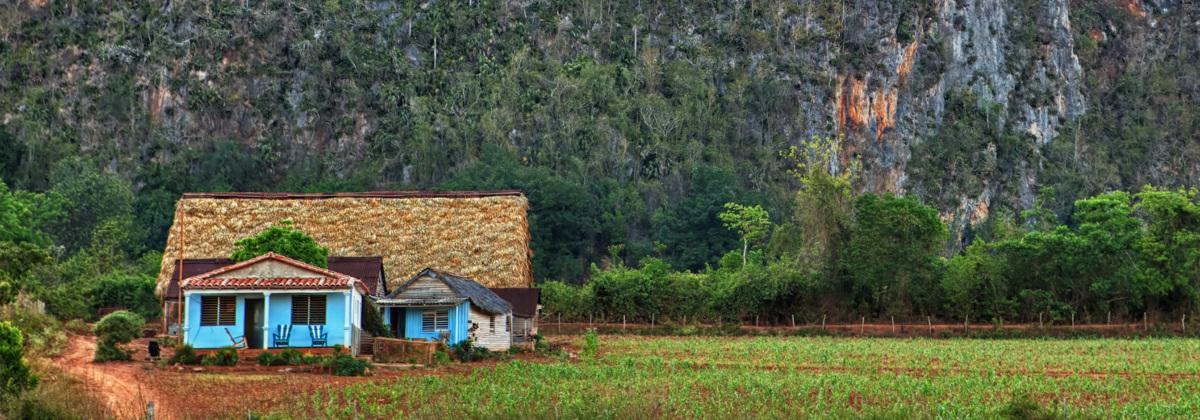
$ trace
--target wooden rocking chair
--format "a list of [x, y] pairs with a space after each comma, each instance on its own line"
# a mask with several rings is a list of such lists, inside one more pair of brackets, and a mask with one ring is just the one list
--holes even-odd
[[244, 349], [248, 347], [245, 336], [241, 336], [235, 337], [233, 336], [228, 328], [223, 328], [229, 337], [231, 341], [234, 348], [240, 349]]

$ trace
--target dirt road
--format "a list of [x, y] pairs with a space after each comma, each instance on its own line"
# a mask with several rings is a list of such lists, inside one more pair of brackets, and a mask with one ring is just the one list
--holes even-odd
[[153, 390], [142, 386], [139, 377], [148, 373], [140, 363], [96, 363], [92, 361], [96, 346], [95, 337], [82, 335], [69, 334], [67, 349], [57, 360], [61, 369], [84, 382], [95, 392], [102, 397], [117, 418], [144, 418], [147, 404], [152, 401], [156, 404], [156, 418], [170, 418], [170, 412], [163, 404], [163, 399]]

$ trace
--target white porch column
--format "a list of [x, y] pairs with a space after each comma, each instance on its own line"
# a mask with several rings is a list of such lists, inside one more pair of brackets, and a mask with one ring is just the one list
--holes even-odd
[[185, 344], [191, 344], [189, 338], [189, 333], [190, 327], [187, 321], [188, 313], [190, 309], [188, 303], [190, 300], [192, 293], [187, 291], [185, 291], [179, 305], [182, 305], [183, 317], [179, 320], [180, 324], [180, 330], [182, 337], [182, 342]]
[[351, 309], [353, 305], [353, 300], [351, 292], [343, 292], [345, 303], [345, 317], [344, 324], [343, 345], [348, 350], [353, 351], [351, 344], [352, 337], [351, 336], [352, 332], [351, 325]]
[[263, 330], [262, 334], [263, 338], [263, 348], [266, 349], [271, 348], [272, 342], [271, 330], [272, 331], [269, 315], [270, 315], [270, 310], [271, 292], [267, 291], [262, 292], [264, 296], [263, 311]]

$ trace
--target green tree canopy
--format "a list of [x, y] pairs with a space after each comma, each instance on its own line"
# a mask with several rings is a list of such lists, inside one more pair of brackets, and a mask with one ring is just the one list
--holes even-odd
[[748, 206], [732, 202], [724, 204], [726, 210], [718, 214], [719, 219], [724, 223], [725, 227], [738, 233], [743, 241], [741, 254], [743, 267], [746, 263], [750, 243], [763, 238], [769, 233], [771, 225], [768, 212], [759, 205]]
[[934, 209], [924, 205], [911, 196], [898, 197], [888, 194], [881, 196], [869, 193], [861, 196], [855, 201], [854, 223], [851, 228], [851, 235], [841, 259], [842, 266], [852, 283], [855, 298], [861, 307], [873, 314], [885, 313], [908, 315], [915, 312], [928, 313], [935, 309], [936, 285], [940, 255], [948, 236], [947, 230]]
[[293, 222], [289, 220], [284, 220], [253, 236], [241, 239], [235, 243], [235, 249], [230, 257], [235, 261], [245, 261], [270, 252], [282, 255], [323, 268], [326, 267], [329, 254], [329, 249], [318, 244], [311, 236], [293, 227]]

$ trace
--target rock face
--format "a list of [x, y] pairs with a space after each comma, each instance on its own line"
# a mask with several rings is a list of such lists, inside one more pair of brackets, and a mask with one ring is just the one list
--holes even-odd
[[681, 194], [688, 169], [702, 163], [733, 167], [745, 189], [782, 192], [793, 188], [777, 152], [821, 134], [846, 137], [836, 166], [862, 161], [862, 190], [917, 194], [936, 205], [957, 233], [984, 220], [999, 207], [1017, 211], [1032, 206], [1040, 186], [1061, 185], [1068, 199], [1113, 188], [1139, 188], [1142, 184], [1195, 185], [1200, 171], [1195, 112], [1199, 99], [1197, 2], [1164, 0], [904, 0], [713, 2], [610, 2], [551, 5], [530, 1], [380, 2], [305, 1], [282, 9], [268, 4], [130, 3], [103, 10], [84, 2], [25, 2], [0, 14], [0, 138], [14, 138], [5, 177], [24, 175], [35, 188], [38, 164], [78, 148], [143, 184], [153, 184], [143, 169], [154, 164], [204, 170], [197, 156], [229, 155], [229, 160], [250, 159], [257, 165], [239, 178], [224, 174], [219, 189], [272, 188], [301, 168], [339, 179], [367, 178], [373, 186], [424, 188], [446, 181], [493, 144], [516, 152], [525, 163], [584, 179], [608, 179], [638, 187], [647, 212]]
[[[1074, 48], [1067, 0], [1039, 1], [1022, 10], [1023, 3], [999, 0], [948, 0], [937, 2], [930, 14], [918, 22], [912, 41], [903, 44], [886, 32], [874, 35], [879, 39], [879, 70], [839, 75], [834, 94], [837, 118], [837, 130], [849, 138], [847, 154], [858, 154], [865, 162], [864, 188], [875, 191], [923, 193], [922, 186], [905, 182], [912, 145], [936, 136], [945, 114], [960, 111], [946, 109], [946, 97], [955, 92], [969, 92], [982, 104], [996, 105], [996, 123], [1025, 134], [1034, 149], [1056, 137], [1061, 126], [1086, 112], [1086, 100], [1081, 91], [1082, 69]], [[962, 191], [955, 206], [942, 209], [945, 220], [952, 222], [956, 231], [986, 218], [998, 184], [985, 179], [983, 189]], [[1037, 176], [1031, 168], [1021, 167], [1018, 202], [1025, 207], [1032, 206]], [[1013, 32], [1034, 25], [1039, 38], [1028, 45]], [[900, 27], [900, 22], [871, 22], [885, 28]], [[914, 68], [924, 75], [920, 81], [911, 82]]]

